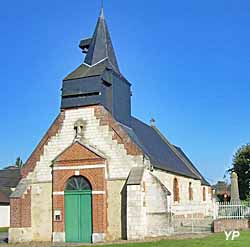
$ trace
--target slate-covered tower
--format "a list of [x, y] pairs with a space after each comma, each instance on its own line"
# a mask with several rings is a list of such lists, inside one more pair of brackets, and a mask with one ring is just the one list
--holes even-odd
[[94, 33], [92, 37], [81, 41], [79, 46], [86, 55], [84, 62], [74, 71], [63, 80], [61, 109], [64, 109], [90, 105], [95, 105], [99, 104], [102, 105], [111, 112], [113, 116], [117, 121], [129, 126], [130, 126], [131, 106], [131, 84], [121, 75], [114, 50], [105, 18], [103, 9], [102, 7]]

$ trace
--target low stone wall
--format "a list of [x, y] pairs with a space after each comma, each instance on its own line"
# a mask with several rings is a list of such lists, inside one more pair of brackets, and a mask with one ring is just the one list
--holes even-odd
[[247, 219], [218, 219], [213, 222], [213, 229], [215, 233], [222, 232], [230, 230], [245, 230], [249, 228], [249, 220]]

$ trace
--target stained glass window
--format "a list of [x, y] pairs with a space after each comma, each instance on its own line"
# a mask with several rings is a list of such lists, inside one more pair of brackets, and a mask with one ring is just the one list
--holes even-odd
[[74, 190], [91, 190], [91, 186], [89, 182], [84, 177], [80, 176], [74, 176], [70, 178], [67, 183], [65, 190], [71, 191]]

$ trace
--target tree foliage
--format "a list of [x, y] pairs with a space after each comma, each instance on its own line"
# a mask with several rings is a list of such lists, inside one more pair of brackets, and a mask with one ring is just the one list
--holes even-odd
[[22, 168], [24, 164], [23, 163], [22, 159], [19, 157], [17, 157], [15, 164], [16, 167], [21, 168]]
[[246, 144], [246, 145], [241, 146], [236, 152], [233, 157], [232, 166], [232, 168], [228, 170], [228, 172], [232, 172], [232, 171], [236, 172], [238, 176], [238, 180], [240, 197], [241, 200], [245, 200], [249, 198], [250, 192], [250, 144]]

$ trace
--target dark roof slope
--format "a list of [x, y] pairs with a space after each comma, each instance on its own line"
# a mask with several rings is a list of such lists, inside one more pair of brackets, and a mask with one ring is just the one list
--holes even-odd
[[104, 61], [92, 67], [87, 66], [86, 64], [82, 64], [75, 70], [67, 76], [64, 80], [72, 80], [86, 77], [90, 77], [95, 76], [102, 75], [105, 69], [110, 67], [111, 66], [108, 61], [109, 60], [104, 60]]
[[104, 14], [103, 8], [102, 7], [100, 16], [99, 16], [95, 31], [91, 40], [86, 57], [84, 62], [89, 65], [92, 66], [101, 61], [107, 58], [108, 58], [109, 62], [114, 66], [115, 71], [119, 72], [119, 69], [116, 57], [112, 43], [109, 32], [107, 24], [105, 19]]
[[202, 186], [203, 185], [210, 186], [209, 182], [207, 181], [195, 166], [192, 162], [187, 156], [184, 152], [180, 147], [175, 146], [175, 147], [179, 153], [183, 156], [190, 165], [201, 179]]
[[9, 167], [8, 168], [1, 170], [0, 171], [0, 204], [4, 204], [9, 203], [9, 197], [11, 193], [12, 193], [11, 188], [15, 188], [21, 179], [21, 170], [17, 168]]
[[149, 126], [141, 121], [131, 116], [131, 128], [121, 125], [124, 129], [133, 140], [143, 151], [150, 159], [155, 168], [161, 169], [167, 171], [196, 179], [202, 180], [203, 177], [201, 175], [191, 162], [187, 160], [186, 156], [177, 151], [177, 150], [160, 132], [157, 128]]
[[9, 204], [9, 198], [7, 194], [0, 190], [0, 205], [3, 204]]
[[19, 181], [20, 181], [21, 177], [21, 173], [20, 169], [16, 168], [17, 169], [9, 168], [11, 169], [6, 169], [0, 170], [0, 188], [15, 188]]

